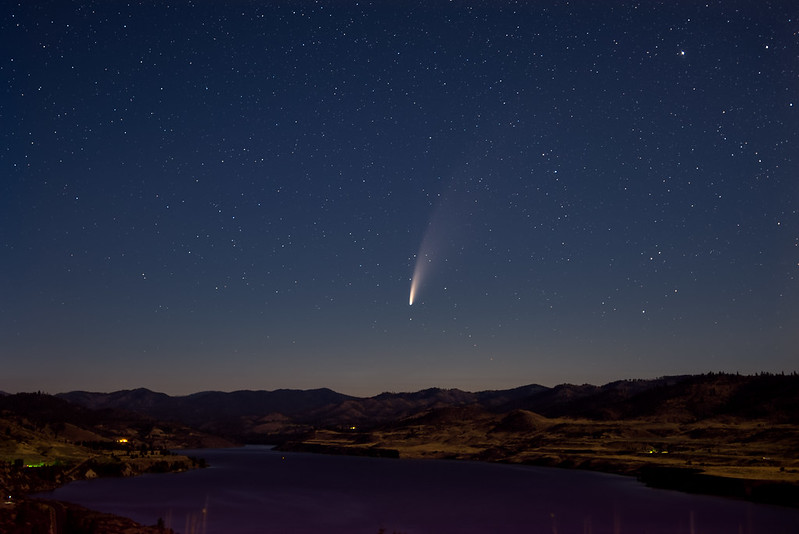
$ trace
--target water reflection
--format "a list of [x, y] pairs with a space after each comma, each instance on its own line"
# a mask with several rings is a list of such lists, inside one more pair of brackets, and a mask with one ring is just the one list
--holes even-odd
[[382, 527], [385, 534], [460, 533], [579, 533], [710, 534], [799, 533], [799, 510], [753, 504], [747, 502], [650, 489], [629, 478], [589, 472], [465, 462], [395, 460], [303, 454], [287, 454], [256, 447], [238, 449], [189, 451], [189, 455], [206, 457], [212, 467], [187, 473], [73, 483], [55, 491], [53, 497], [133, 518], [148, 525], [159, 521], [184, 534], [316, 533], [377, 534]]

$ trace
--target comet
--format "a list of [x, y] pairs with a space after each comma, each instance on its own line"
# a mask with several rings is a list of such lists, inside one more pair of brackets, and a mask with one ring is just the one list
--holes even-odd
[[433, 224], [431, 223], [428, 227], [423, 238], [418, 252], [416, 256], [416, 260], [410, 287], [409, 302], [410, 307], [414, 304], [421, 285], [427, 272], [428, 265], [432, 263], [433, 253]]
[[409, 306], [413, 305], [417, 300], [420, 291], [434, 263], [440, 264], [446, 261], [446, 257], [450, 253], [454, 239], [462, 225], [458, 223], [462, 220], [462, 204], [460, 196], [451, 188], [440, 200], [434, 211], [424, 234], [417, 254], [410, 287], [409, 300]]
[[422, 252], [420, 249], [420, 254], [417, 255], [417, 260], [415, 266], [413, 275], [411, 281], [410, 293], [409, 298], [409, 305], [412, 306], [416, 297], [420, 282], [421, 282], [425, 263], [422, 259]]
[[416, 257], [415, 265], [411, 282], [409, 298], [409, 306], [413, 305], [426, 272], [427, 265], [431, 262], [431, 224], [428, 228], [425, 234]]

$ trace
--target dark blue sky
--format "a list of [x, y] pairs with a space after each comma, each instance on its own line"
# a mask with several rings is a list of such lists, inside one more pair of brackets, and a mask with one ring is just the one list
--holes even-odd
[[[175, 394], [206, 390], [328, 387], [357, 396], [438, 386], [474, 390], [714, 371], [796, 371], [799, 358], [799, 9], [794, 2], [248, 2], [144, 3], [52, 1], [11, 4], [2, 13], [0, 80], [0, 264], [0, 391], [144, 388]], [[408, 297], [418, 255], [424, 267], [413, 306]]]

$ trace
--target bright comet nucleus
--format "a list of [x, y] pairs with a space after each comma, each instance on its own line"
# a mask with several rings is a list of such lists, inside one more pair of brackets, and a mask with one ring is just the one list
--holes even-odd
[[409, 301], [409, 305], [413, 305], [413, 304], [415, 297], [417, 286], [417, 280], [416, 276], [414, 276], [411, 283]]

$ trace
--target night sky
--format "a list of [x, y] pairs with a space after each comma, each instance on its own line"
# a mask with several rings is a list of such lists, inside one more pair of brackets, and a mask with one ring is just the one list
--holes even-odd
[[776, 372], [799, 370], [799, 5], [794, 1], [706, 2], [209, 2], [37, 2], [4, 3], [0, 40], [0, 391], [108, 391], [142, 386], [172, 394], [217, 390], [327, 387], [360, 396], [438, 386], [478, 391], [530, 384], [587, 383], [711, 371]]

